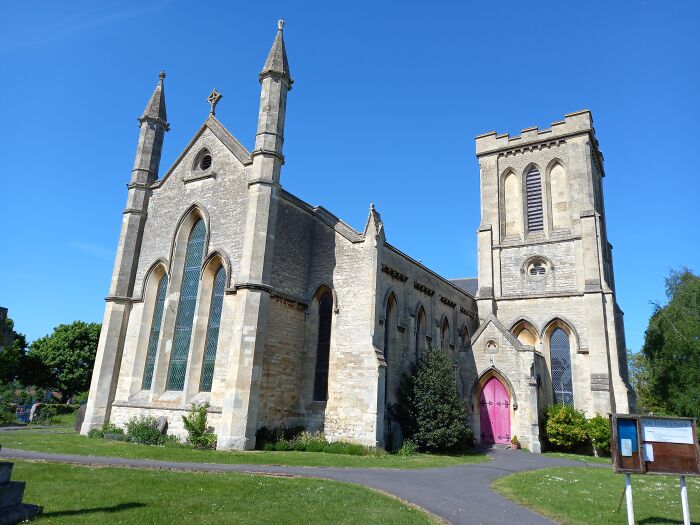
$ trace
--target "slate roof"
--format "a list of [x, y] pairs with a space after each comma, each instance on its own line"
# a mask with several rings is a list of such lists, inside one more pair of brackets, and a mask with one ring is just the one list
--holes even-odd
[[456, 286], [461, 289], [475, 297], [478, 289], [478, 278], [460, 278], [458, 279], [450, 279], [449, 281]]

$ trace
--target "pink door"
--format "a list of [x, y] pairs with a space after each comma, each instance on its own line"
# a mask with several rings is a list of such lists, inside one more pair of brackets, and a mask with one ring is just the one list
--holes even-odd
[[481, 438], [481, 443], [501, 443], [506, 444], [510, 443], [510, 406], [509, 397], [506, 389], [499, 379], [492, 377], [487, 382], [483, 388], [480, 399], [480, 416]]

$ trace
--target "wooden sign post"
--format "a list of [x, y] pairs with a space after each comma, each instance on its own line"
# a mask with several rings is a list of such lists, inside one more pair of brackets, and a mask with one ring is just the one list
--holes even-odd
[[634, 525], [634, 517], [632, 499], [631, 474], [679, 474], [682, 510], [685, 525], [690, 525], [689, 508], [685, 475], [700, 475], [700, 455], [698, 447], [696, 422], [694, 418], [681, 418], [654, 416], [643, 416], [624, 414], [610, 414], [611, 434], [611, 452], [614, 473], [625, 473], [625, 490], [627, 501], [628, 524]]

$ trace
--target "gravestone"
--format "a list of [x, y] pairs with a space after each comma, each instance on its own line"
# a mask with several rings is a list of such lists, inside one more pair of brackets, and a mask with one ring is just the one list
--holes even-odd
[[81, 405], [76, 414], [76, 420], [74, 428], [75, 431], [80, 432], [85, 416], [87, 404], [82, 404], [84, 405]]
[[155, 427], [161, 434], [165, 434], [167, 433], [168, 423], [167, 419], [165, 416], [161, 416], [156, 419], [155, 426]]

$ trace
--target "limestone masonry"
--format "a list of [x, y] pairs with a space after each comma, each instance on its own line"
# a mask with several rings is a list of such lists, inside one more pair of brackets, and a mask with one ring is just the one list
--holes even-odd
[[607, 240], [602, 185], [604, 169], [589, 110], [572, 113], [546, 130], [527, 129], [518, 137], [488, 133], [475, 138], [481, 181], [481, 220], [478, 230], [478, 279], [447, 280], [387, 243], [380, 214], [371, 206], [364, 230], [359, 233], [322, 207], [312, 206], [284, 190], [280, 182], [286, 103], [292, 85], [281, 23], [260, 76], [261, 100], [254, 150], [248, 151], [214, 116], [219, 93], [211, 93], [211, 113], [169, 170], [158, 179], [164, 135], [168, 130], [163, 73], [139, 122], [140, 132], [84, 423], [84, 434], [108, 421], [121, 426], [136, 415], [166, 416], [171, 434], [186, 435], [180, 418], [195, 403], [210, 403], [209, 420], [218, 437], [218, 449], [252, 449], [258, 428], [299, 425], [324, 431], [327, 438], [395, 449], [402, 439], [395, 406], [399, 380], [429, 343], [449, 353], [474, 434], [480, 442], [507, 443], [514, 434], [531, 451], [539, 451], [543, 408], [554, 402], [569, 403], [591, 415], [633, 411], [634, 396], [628, 382], [622, 312], [616, 304], [611, 244]]

